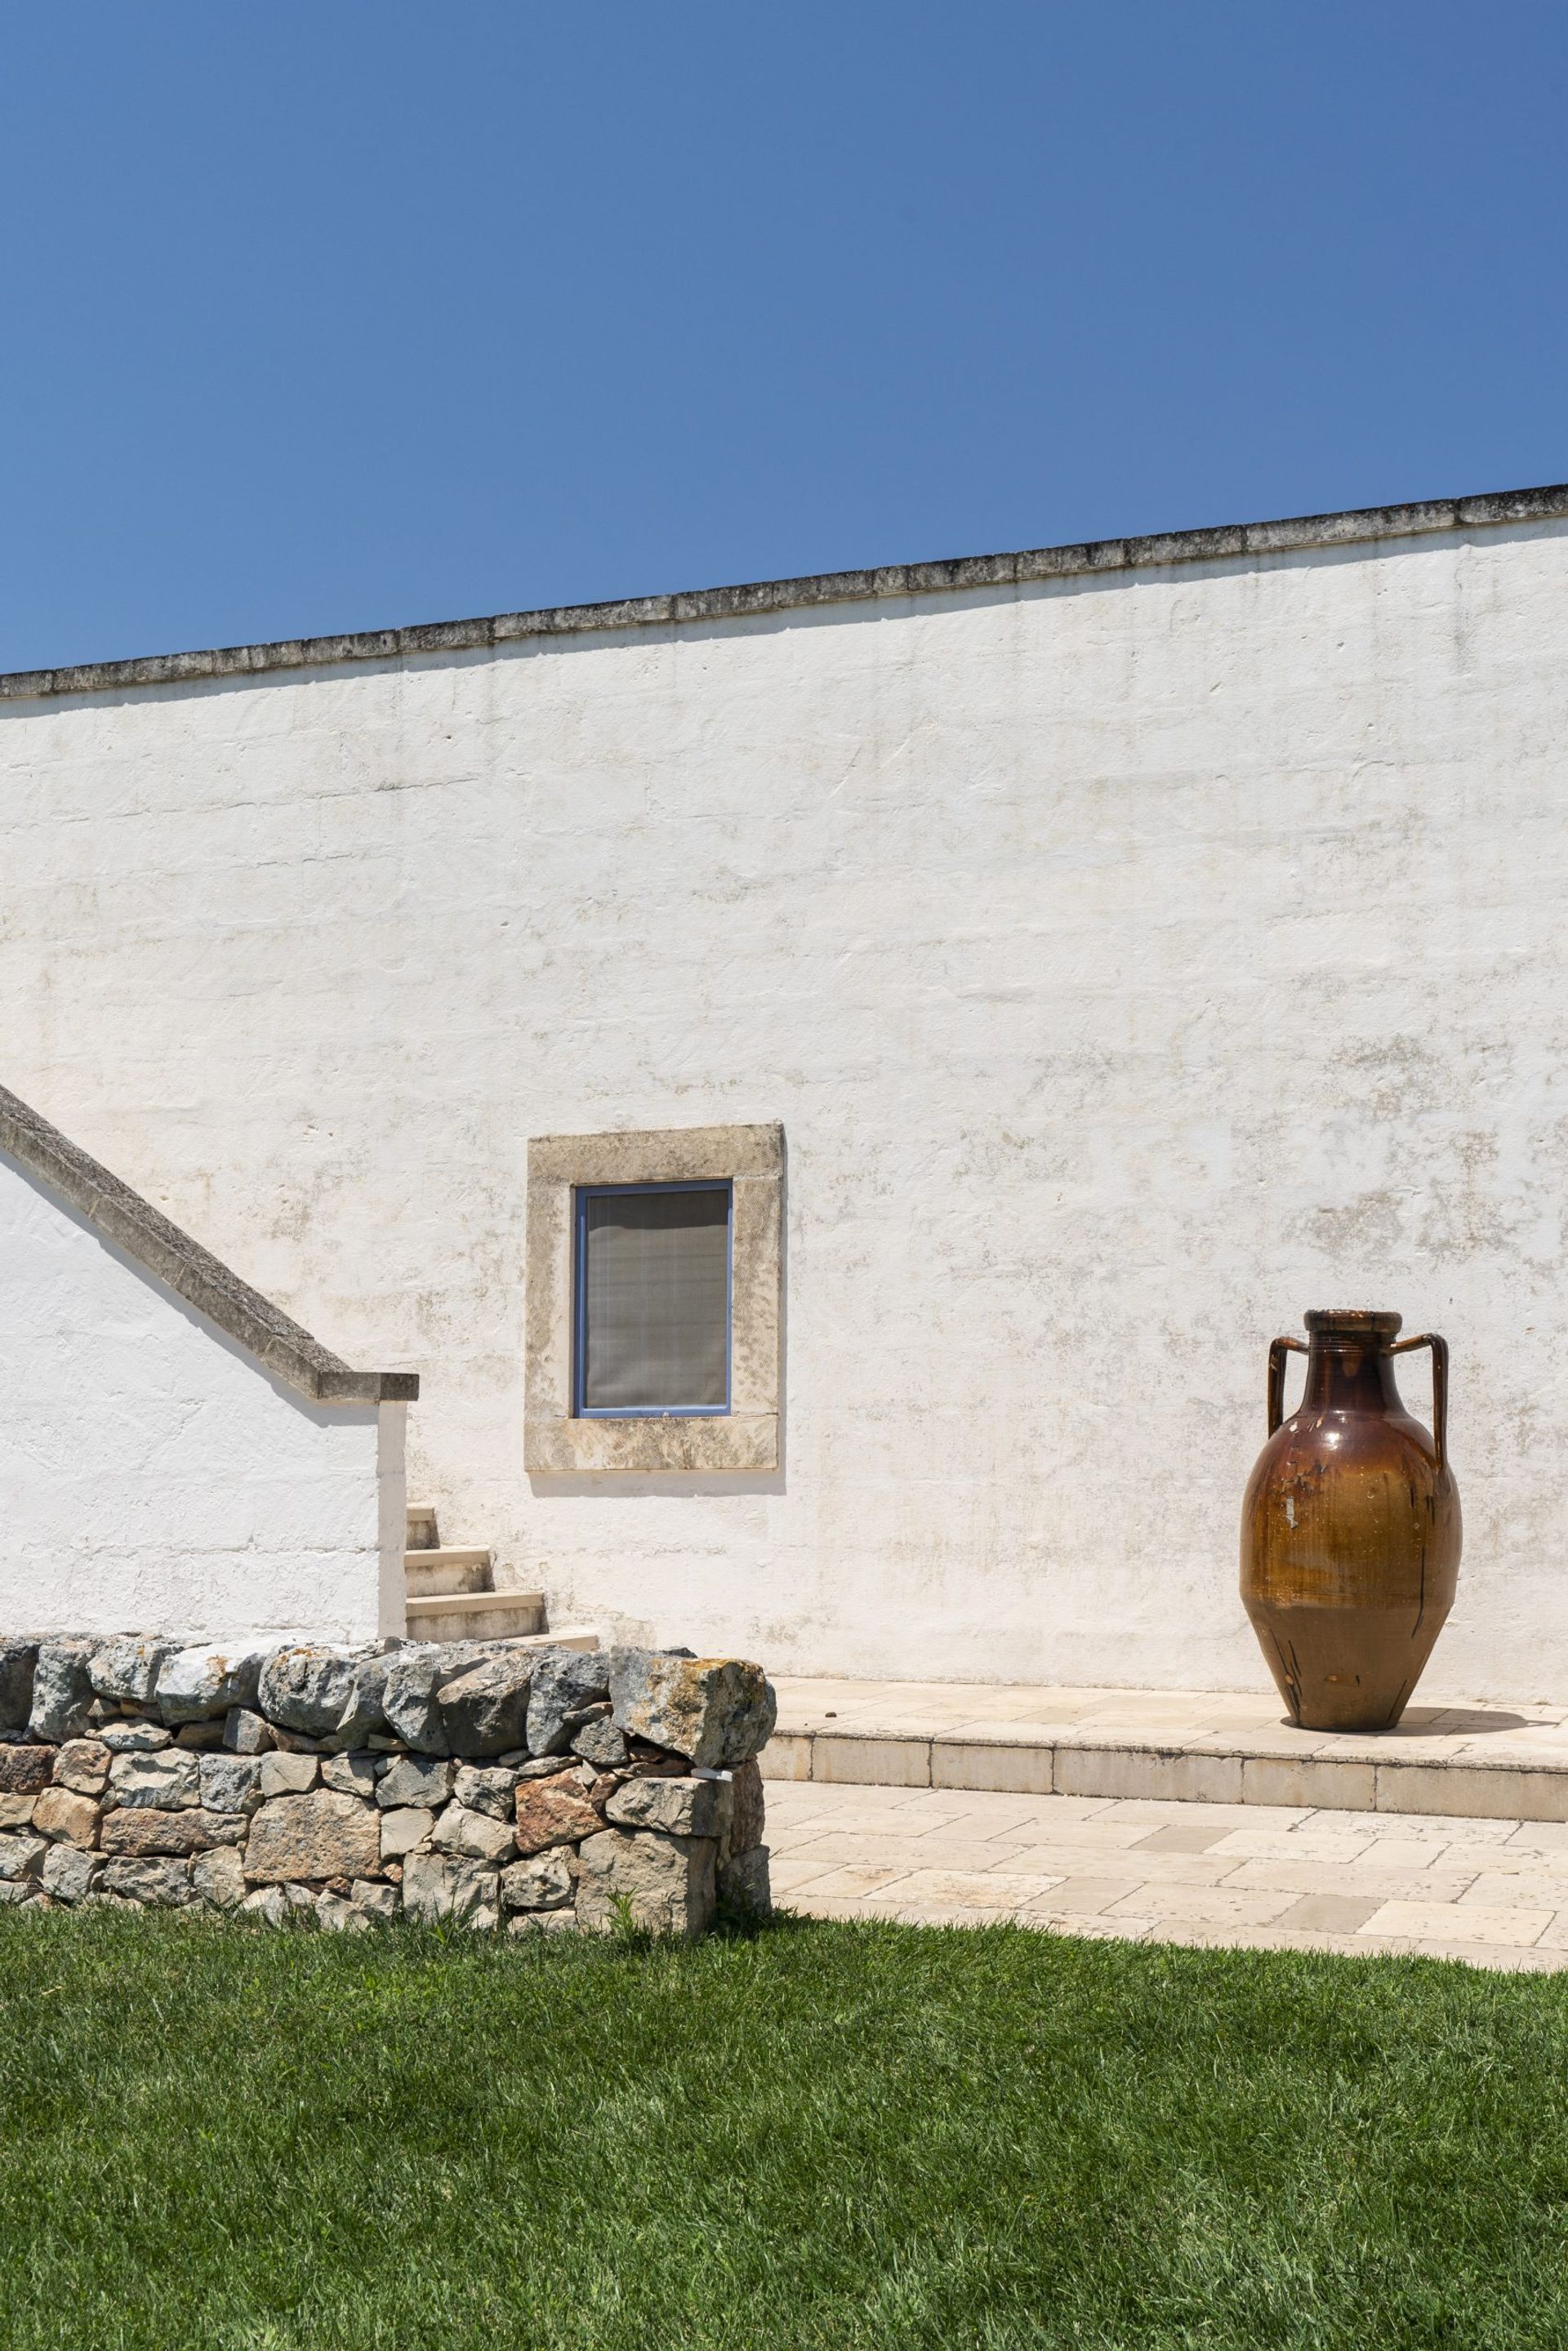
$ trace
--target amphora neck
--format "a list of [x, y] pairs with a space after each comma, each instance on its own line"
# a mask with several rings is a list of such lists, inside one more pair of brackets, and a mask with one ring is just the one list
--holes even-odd
[[1310, 1343], [1301, 1409], [1321, 1412], [1404, 1413], [1389, 1351], [1403, 1322], [1397, 1313], [1346, 1310], [1317, 1310], [1305, 1314]]

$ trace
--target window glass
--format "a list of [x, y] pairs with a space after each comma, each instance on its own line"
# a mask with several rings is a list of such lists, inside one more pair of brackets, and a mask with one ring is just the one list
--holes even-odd
[[728, 1405], [730, 1189], [725, 1186], [586, 1190], [579, 1194], [578, 1411], [584, 1413], [725, 1411]]

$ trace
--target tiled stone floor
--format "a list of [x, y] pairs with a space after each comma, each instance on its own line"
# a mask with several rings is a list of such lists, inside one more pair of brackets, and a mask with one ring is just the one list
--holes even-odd
[[1568, 1966], [1568, 1823], [1265, 1805], [1005, 1794], [995, 1792], [771, 1781], [767, 1792], [775, 1897], [782, 1906], [830, 1917], [886, 1916], [923, 1923], [962, 1924], [1010, 1919], [1079, 1935], [1359, 1953], [1424, 1953], [1487, 1967], [1548, 1970]]

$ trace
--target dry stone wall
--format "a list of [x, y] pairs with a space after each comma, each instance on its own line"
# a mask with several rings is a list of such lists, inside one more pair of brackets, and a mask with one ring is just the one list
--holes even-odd
[[328, 1928], [361, 1928], [402, 1918], [522, 1934], [632, 1928], [692, 1938], [707, 1929], [719, 1905], [758, 1917], [770, 1907], [759, 1751], [772, 1731], [777, 1702], [761, 1668], [746, 1661], [627, 1648], [591, 1653], [510, 1644], [234, 1646], [131, 1637], [0, 1641], [0, 1905], [210, 1907], [277, 1923], [308, 1914]]

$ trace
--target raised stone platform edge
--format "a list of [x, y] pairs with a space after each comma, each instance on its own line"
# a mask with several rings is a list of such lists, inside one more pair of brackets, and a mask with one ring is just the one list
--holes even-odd
[[[1059, 1697], [1064, 1711], [1116, 1713], [1115, 1722], [1064, 1721], [1047, 1702], [1035, 1721], [1009, 1714], [1027, 1694], [1008, 1688], [844, 1683], [831, 1686], [834, 1707], [821, 1704], [820, 1686], [779, 1682], [779, 1725], [760, 1761], [765, 1780], [1271, 1806], [1568, 1823], [1568, 1730], [1559, 1708], [1440, 1706], [1410, 1709], [1399, 1732], [1372, 1739], [1296, 1730], [1263, 1700], [1200, 1693], [1034, 1692], [1040, 1701]], [[1228, 1711], [1253, 1719], [1218, 1727], [1212, 1718]], [[944, 1727], [931, 1718], [943, 1712], [967, 1716]], [[1137, 1721], [1141, 1696], [1150, 1719]], [[1171, 1722], [1184, 1709], [1191, 1724]]]

